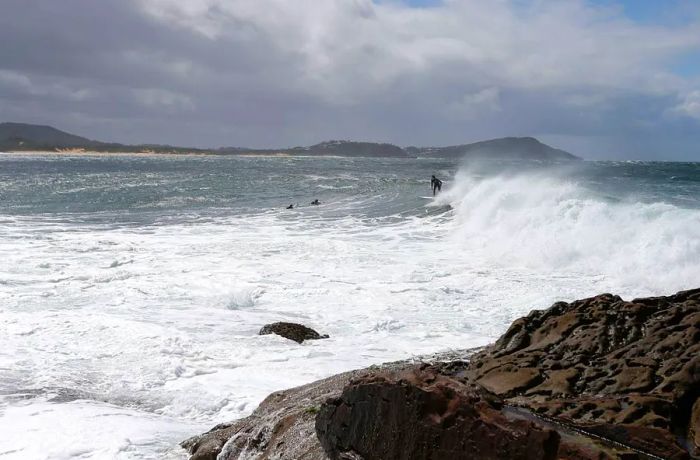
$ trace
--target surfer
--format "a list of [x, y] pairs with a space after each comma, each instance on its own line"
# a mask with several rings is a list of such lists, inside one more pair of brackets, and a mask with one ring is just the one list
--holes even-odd
[[320, 203], [318, 199], [316, 199], [310, 203], [312, 204], [310, 205], [319, 205]]
[[436, 191], [441, 191], [442, 181], [438, 179], [437, 179], [435, 175], [432, 175], [431, 180], [431, 187], [433, 191], [433, 196], [437, 195], [436, 194]]
[[294, 208], [293, 204], [291, 204], [285, 209], [292, 209]]

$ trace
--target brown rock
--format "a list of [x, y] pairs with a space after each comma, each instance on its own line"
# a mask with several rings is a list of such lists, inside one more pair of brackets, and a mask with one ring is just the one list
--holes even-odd
[[581, 373], [575, 368], [569, 368], [565, 369], [552, 370], [546, 373], [546, 377], [543, 383], [530, 388], [526, 394], [533, 394], [542, 393], [547, 395], [560, 396], [565, 396], [573, 394], [573, 383], [577, 380]]
[[323, 446], [331, 459], [355, 458], [364, 460], [421, 459], [533, 459], [555, 459], [560, 439], [555, 430], [539, 426], [524, 419], [509, 418], [501, 412], [500, 402], [475, 387], [470, 387], [436, 373], [434, 368], [417, 368], [400, 374], [384, 373], [353, 381], [340, 396], [325, 403], [316, 420], [316, 430]]
[[603, 390], [604, 394], [628, 393], [633, 392], [638, 392], [650, 389], [655, 385], [655, 374], [654, 369], [647, 367], [622, 367], [613, 378], [614, 382]]
[[337, 397], [351, 378], [367, 374], [367, 370], [341, 374], [303, 386], [270, 394], [250, 416], [232, 423], [219, 425], [208, 432], [184, 441], [181, 445], [191, 453], [190, 460], [229, 460], [249, 458], [267, 458], [323, 460], [327, 458], [315, 434], [315, 417], [323, 402], [330, 397]]
[[[373, 375], [379, 372], [397, 372], [415, 367], [415, 362], [411, 360], [385, 364], [361, 370], [343, 373], [302, 386], [273, 393], [266, 398], [250, 416], [230, 423], [218, 425], [208, 432], [191, 438], [183, 442], [181, 446], [190, 452], [192, 460], [217, 460], [228, 460], [243, 459], [324, 460], [328, 459], [315, 433], [315, 418], [323, 403], [330, 398], [338, 398], [343, 389], [351, 380]], [[423, 359], [442, 363], [446, 359], [455, 360], [440, 366], [441, 370], [454, 370], [464, 368], [459, 364], [465, 356], [473, 354], [473, 350], [464, 350], [460, 352], [453, 351], [446, 355], [438, 354]]]
[[[500, 340], [474, 357], [463, 379], [475, 382], [488, 391], [503, 398], [505, 404], [515, 404], [564, 423], [570, 427], [592, 432], [635, 449], [664, 458], [682, 458], [685, 451], [677, 442], [673, 433], [688, 432], [692, 424], [684, 414], [700, 392], [700, 289], [678, 293], [674, 296], [626, 301], [608, 294], [569, 303], [559, 302], [546, 311], [533, 311], [526, 317], [516, 321]], [[536, 369], [544, 378], [535, 378]]]
[[[570, 303], [559, 302], [546, 311], [533, 311], [526, 317], [516, 321], [496, 344], [474, 355], [465, 369], [448, 377], [438, 373], [380, 377], [350, 384], [340, 397], [325, 405], [317, 419], [317, 432], [327, 453], [333, 459], [351, 454], [364, 459], [385, 458], [504, 458], [499, 446], [480, 444], [479, 455], [464, 453], [476, 450], [477, 437], [507, 439], [503, 432], [518, 433], [513, 442], [524, 442], [523, 433], [510, 425], [498, 423], [479, 433], [472, 429], [474, 423], [484, 426], [492, 413], [509, 413], [525, 423], [533, 435], [555, 431], [561, 440], [555, 445], [558, 458], [688, 458], [689, 453], [675, 433], [690, 433], [694, 441], [696, 434], [690, 408], [700, 392], [700, 289], [670, 296], [626, 302], [616, 296], [607, 294]], [[550, 444], [538, 444], [530, 458], [543, 458], [554, 444], [549, 436]], [[504, 441], [510, 455], [522, 455], [521, 451]], [[498, 410], [501, 405], [517, 406], [521, 412]], [[426, 401], [436, 404], [425, 410]]]
[[689, 430], [688, 437], [691, 444], [694, 450], [694, 455], [700, 456], [700, 397], [695, 402], [692, 408], [691, 413], [691, 419], [689, 425]]
[[530, 388], [542, 381], [542, 377], [539, 371], [535, 368], [525, 367], [520, 368], [516, 366], [501, 366], [490, 371], [483, 376], [477, 379], [476, 382], [491, 392], [497, 395], [503, 395], [515, 393], [519, 390]]

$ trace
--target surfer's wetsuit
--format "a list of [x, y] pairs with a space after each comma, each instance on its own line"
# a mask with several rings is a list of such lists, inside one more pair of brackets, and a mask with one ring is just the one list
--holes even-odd
[[436, 193], [436, 191], [441, 191], [442, 181], [438, 179], [433, 175], [431, 178], [431, 185], [433, 192], [434, 197]]

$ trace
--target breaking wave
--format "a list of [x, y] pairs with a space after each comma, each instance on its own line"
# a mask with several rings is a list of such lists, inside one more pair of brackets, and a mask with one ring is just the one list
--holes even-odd
[[450, 203], [455, 210], [453, 242], [483, 264], [516, 266], [548, 273], [575, 273], [596, 274], [612, 278], [624, 285], [639, 285], [669, 291], [695, 285], [700, 277], [700, 209], [680, 207], [663, 201], [646, 202], [634, 195], [611, 196], [592, 189], [564, 174], [547, 171], [506, 174], [484, 177], [465, 167], [456, 174], [453, 186], [439, 198], [438, 203]]

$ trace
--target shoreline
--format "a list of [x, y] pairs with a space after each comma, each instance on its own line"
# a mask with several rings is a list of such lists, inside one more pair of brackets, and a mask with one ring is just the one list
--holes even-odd
[[[202, 157], [247, 158], [305, 158], [328, 159], [355, 159], [360, 158], [379, 159], [415, 160], [424, 161], [447, 160], [454, 160], [458, 158], [440, 157], [429, 157], [425, 156], [415, 157], [373, 156], [351, 156], [329, 155], [293, 155], [286, 153], [264, 154], [246, 153], [248, 154], [216, 153], [212, 151], [198, 152], [193, 151], [180, 153], [166, 152], [161, 153], [153, 152], [108, 152], [79, 150], [41, 151], [0, 151], [0, 158], [4, 156], [28, 156], [87, 157]], [[656, 160], [652, 161], [646, 160], [599, 160], [581, 159], [582, 162], [595, 163], [646, 163], [699, 164], [700, 161], [680, 160]]]
[[414, 160], [417, 158], [409, 157], [404, 158], [396, 157], [371, 156], [367, 157], [351, 156], [327, 155], [293, 155], [286, 153], [264, 154], [249, 153], [243, 154], [220, 153], [208, 152], [185, 152], [181, 153], [165, 152], [161, 153], [155, 152], [111, 152], [89, 151], [80, 149], [76, 150], [72, 150], [49, 151], [0, 151], [0, 157], [9, 155], [16, 156], [25, 156], [29, 157], [34, 156], [79, 157], [211, 157], [234, 158], [304, 158], [327, 159], [349, 159], [358, 158], [381, 159], [393, 159]]
[[6, 151], [0, 152], [0, 156], [12, 155], [13, 156], [46, 156], [69, 157], [129, 157], [133, 156], [140, 157], [154, 157], [193, 156], [213, 156], [216, 154], [191, 152], [183, 153], [168, 153], [146, 152], [107, 152], [76, 150], [62, 150], [60, 151]]

